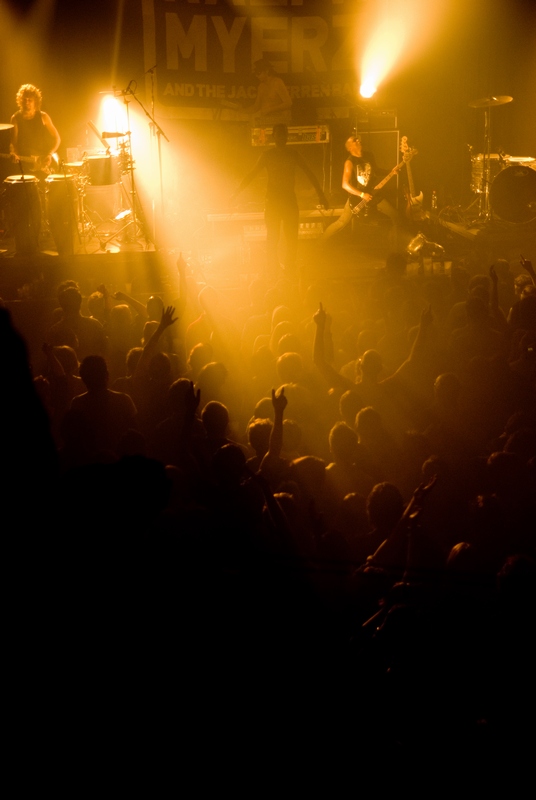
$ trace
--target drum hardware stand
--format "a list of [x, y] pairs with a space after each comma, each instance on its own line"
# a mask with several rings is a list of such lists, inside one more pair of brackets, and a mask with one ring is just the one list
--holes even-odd
[[484, 108], [484, 146], [482, 178], [482, 191], [480, 201], [480, 211], [479, 215], [480, 221], [486, 223], [491, 221], [490, 195], [491, 175], [491, 108], [511, 102], [514, 99], [510, 96], [493, 96], [478, 99], [469, 103], [469, 107], [477, 109]]

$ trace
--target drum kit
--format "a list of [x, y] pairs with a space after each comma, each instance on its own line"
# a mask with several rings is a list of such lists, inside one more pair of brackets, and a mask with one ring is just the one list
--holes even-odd
[[[38, 252], [40, 233], [50, 233], [60, 255], [71, 255], [76, 252], [87, 252], [88, 243], [98, 240], [98, 248], [93, 252], [111, 252], [107, 247], [114, 239], [123, 244], [137, 235], [133, 195], [124, 185], [126, 175], [133, 181], [134, 163], [131, 156], [130, 136], [125, 132], [103, 132], [103, 138], [119, 141], [117, 148], [112, 152], [110, 147], [103, 151], [84, 151], [81, 160], [61, 163], [61, 171], [50, 174], [43, 180], [24, 171], [21, 163], [21, 174], [8, 176], [4, 181], [4, 204], [7, 210], [7, 226], [15, 241], [16, 255], [32, 255]], [[0, 124], [0, 130], [12, 128], [12, 124]]]
[[477, 195], [475, 202], [479, 202], [479, 216], [481, 221], [487, 222], [495, 218], [507, 223], [521, 224], [536, 221], [536, 159], [532, 157], [516, 157], [501, 153], [491, 153], [491, 108], [509, 103], [514, 99], [510, 96], [492, 96], [470, 101], [469, 107], [484, 110], [485, 152], [473, 155], [471, 151], [471, 191]]

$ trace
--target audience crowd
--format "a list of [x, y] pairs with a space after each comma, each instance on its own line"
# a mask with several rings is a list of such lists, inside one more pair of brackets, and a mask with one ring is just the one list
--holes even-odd
[[[7, 309], [0, 309], [2, 344], [7, 366], [2, 402], [5, 537], [25, 629], [14, 632], [27, 649], [18, 666], [29, 677], [36, 658], [77, 694], [83, 679], [87, 714], [102, 702], [102, 690], [129, 716], [142, 701], [137, 688], [148, 680], [154, 705], [180, 701], [192, 719], [211, 718], [215, 737], [227, 738], [229, 721], [242, 724], [242, 741], [263, 727], [263, 747], [269, 747], [269, 731], [288, 744], [294, 736], [345, 748], [406, 754], [440, 741], [456, 749], [466, 745], [476, 758], [508, 748], [521, 752], [533, 736], [536, 507], [536, 280], [530, 262], [515, 271], [509, 263], [454, 265], [450, 276], [408, 278], [405, 257], [393, 253], [374, 279], [348, 280], [252, 280], [244, 307], [210, 285], [201, 285], [179, 257], [177, 289], [144, 302], [103, 286], [84, 299], [75, 280], [58, 286], [57, 308], [40, 334], [43, 352], [27, 353], [28, 331], [15, 331]], [[31, 686], [38, 703], [45, 679]], [[65, 655], [60, 667], [53, 659], [58, 650]]]

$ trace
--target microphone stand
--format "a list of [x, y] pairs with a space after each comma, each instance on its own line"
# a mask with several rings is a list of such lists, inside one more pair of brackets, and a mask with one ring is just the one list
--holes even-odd
[[[145, 241], [146, 245], [150, 242], [155, 245], [154, 241], [148, 233], [146, 224], [143, 218], [143, 211], [139, 202], [134, 175], [134, 160], [132, 157], [132, 143], [130, 125], [129, 102], [128, 96], [135, 97], [135, 92], [131, 88], [133, 81], [132, 79], [125, 90], [121, 90], [113, 95], [123, 97], [123, 101], [126, 107], [127, 117], [127, 132], [121, 135], [128, 137], [128, 173], [130, 178], [129, 209], [121, 214], [122, 217], [129, 216], [128, 211], [130, 211], [131, 219], [122, 227], [111, 235], [101, 240], [99, 249], [105, 251], [108, 243], [115, 239], [124, 243], [128, 241], [125, 231], [132, 227], [134, 232], [133, 237], [135, 242], [138, 238], [138, 231], [140, 231], [142, 237]], [[127, 191], [121, 180], [121, 186], [123, 191]], [[101, 138], [106, 138], [104, 133]], [[119, 134], [114, 133], [115, 137]]]
[[[132, 95], [143, 111], [145, 115], [149, 120], [149, 125], [152, 135], [157, 137], [158, 168], [160, 191], [160, 209], [161, 217], [163, 220], [164, 206], [163, 179], [162, 164], [161, 136], [169, 143], [169, 139], [161, 127], [156, 121], [155, 117], [154, 98], [154, 75], [157, 64], [146, 72], [151, 75], [151, 105], [152, 113], [149, 112], [139, 98], [133, 92]], [[153, 202], [153, 228], [156, 237], [156, 216], [154, 212], [154, 200]]]

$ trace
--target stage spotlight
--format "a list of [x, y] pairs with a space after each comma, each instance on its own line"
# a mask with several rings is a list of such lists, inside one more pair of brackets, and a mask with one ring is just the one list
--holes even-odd
[[375, 85], [374, 85], [372, 81], [365, 80], [361, 85], [360, 89], [360, 93], [361, 97], [366, 99], [371, 98], [375, 94], [377, 89]]

